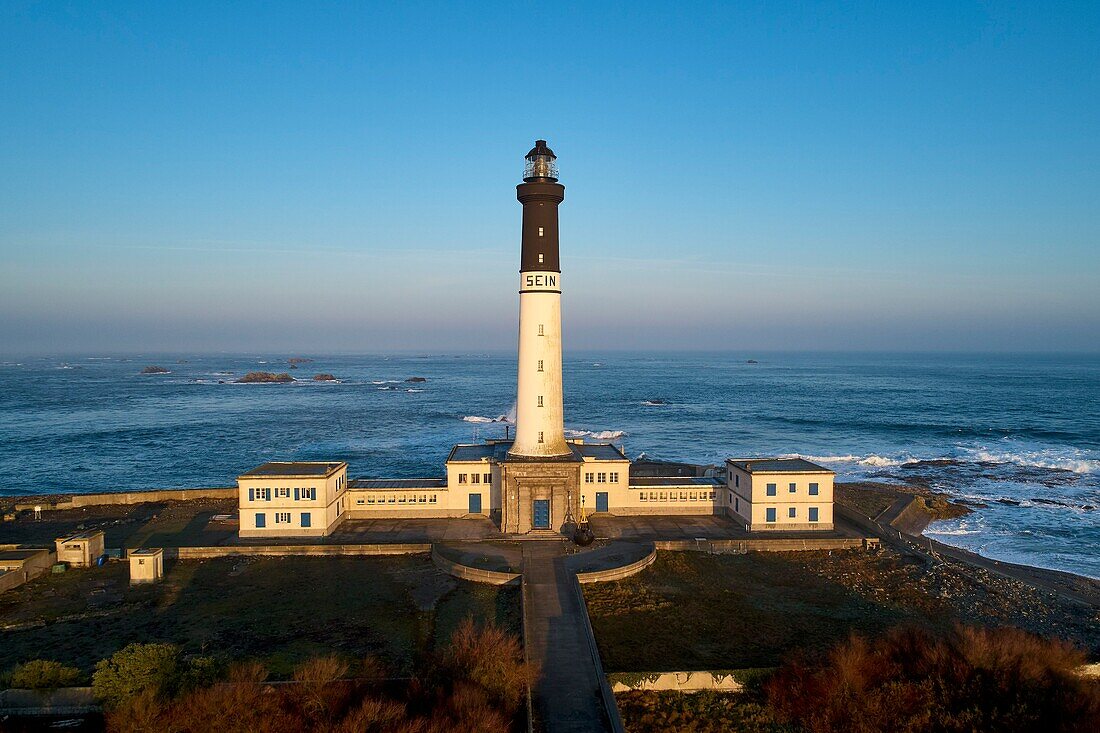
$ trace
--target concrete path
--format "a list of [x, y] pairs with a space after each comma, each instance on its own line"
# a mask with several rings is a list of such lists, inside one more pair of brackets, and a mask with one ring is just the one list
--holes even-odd
[[566, 566], [563, 542], [551, 540], [544, 542], [528, 542], [523, 546], [525, 627], [529, 658], [540, 665], [540, 678], [534, 689], [534, 714], [537, 730], [552, 733], [612, 731], [601, 698], [599, 673], [594, 660], [587, 616], [572, 571]]

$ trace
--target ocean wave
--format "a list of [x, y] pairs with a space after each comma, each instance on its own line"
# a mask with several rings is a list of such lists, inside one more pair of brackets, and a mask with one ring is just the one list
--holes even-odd
[[872, 454], [865, 456], [860, 456], [851, 454], [840, 456], [817, 456], [798, 454], [784, 454], [783, 458], [800, 458], [817, 463], [852, 463], [869, 467], [893, 467], [916, 463], [922, 460], [913, 457], [897, 458], [891, 458]]
[[572, 430], [568, 429], [564, 431], [566, 437], [576, 438], [588, 437], [599, 440], [612, 440], [624, 437], [626, 433], [620, 430], [589, 431], [583, 430]]
[[467, 422], [476, 423], [508, 423], [513, 422], [504, 415], [502, 415], [495, 418], [491, 418], [482, 416], [464, 416], [462, 419]]
[[1058, 455], [1048, 450], [1040, 451], [1000, 452], [980, 449], [964, 449], [968, 454], [970, 460], [983, 463], [1010, 464], [1029, 467], [1068, 471], [1079, 474], [1100, 472], [1100, 460], [1084, 458], [1079, 456]]
[[424, 392], [424, 389], [419, 389], [409, 388], [405, 390], [408, 393], [415, 393]]

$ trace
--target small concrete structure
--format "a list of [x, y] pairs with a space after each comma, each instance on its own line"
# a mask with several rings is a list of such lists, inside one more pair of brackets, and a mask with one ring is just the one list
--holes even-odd
[[160, 548], [146, 548], [129, 552], [130, 580], [131, 585], [156, 582], [162, 579], [164, 574], [164, 550]]
[[94, 530], [56, 539], [56, 546], [57, 562], [63, 562], [75, 567], [90, 567], [94, 565], [99, 557], [105, 554], [105, 533], [101, 530]]
[[0, 551], [0, 592], [16, 587], [48, 571], [55, 561], [54, 553], [47, 549], [22, 549], [10, 546], [4, 546]]

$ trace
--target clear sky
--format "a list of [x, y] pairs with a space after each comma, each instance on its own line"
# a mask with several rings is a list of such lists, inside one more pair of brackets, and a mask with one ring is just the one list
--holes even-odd
[[557, 153], [567, 199], [560, 209], [566, 349], [1100, 350], [1100, 3], [776, 3], [418, 3], [0, 2], [0, 353], [199, 351], [375, 352], [393, 350], [480, 352], [515, 348], [520, 209], [513, 191], [534, 138], [546, 138]]

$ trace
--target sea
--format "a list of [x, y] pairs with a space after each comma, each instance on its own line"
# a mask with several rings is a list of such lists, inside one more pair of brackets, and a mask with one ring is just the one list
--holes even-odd
[[[836, 470], [839, 480], [918, 481], [968, 503], [974, 512], [960, 519], [933, 523], [928, 535], [989, 557], [1100, 578], [1100, 355], [1007, 355], [819, 353], [570, 353], [564, 359], [566, 425], [570, 435], [621, 444], [628, 455], [715, 464], [730, 456], [802, 456]], [[287, 355], [92, 355], [11, 359], [0, 363], [0, 495], [229, 486], [240, 473], [266, 460], [347, 460], [353, 477], [438, 477], [451, 444], [503, 437], [514, 414], [516, 358], [513, 354]], [[296, 381], [276, 384], [242, 384], [235, 381], [249, 371], [286, 372]], [[337, 381], [313, 381], [321, 373], [334, 375]], [[167, 373], [142, 374], [151, 365]]]

